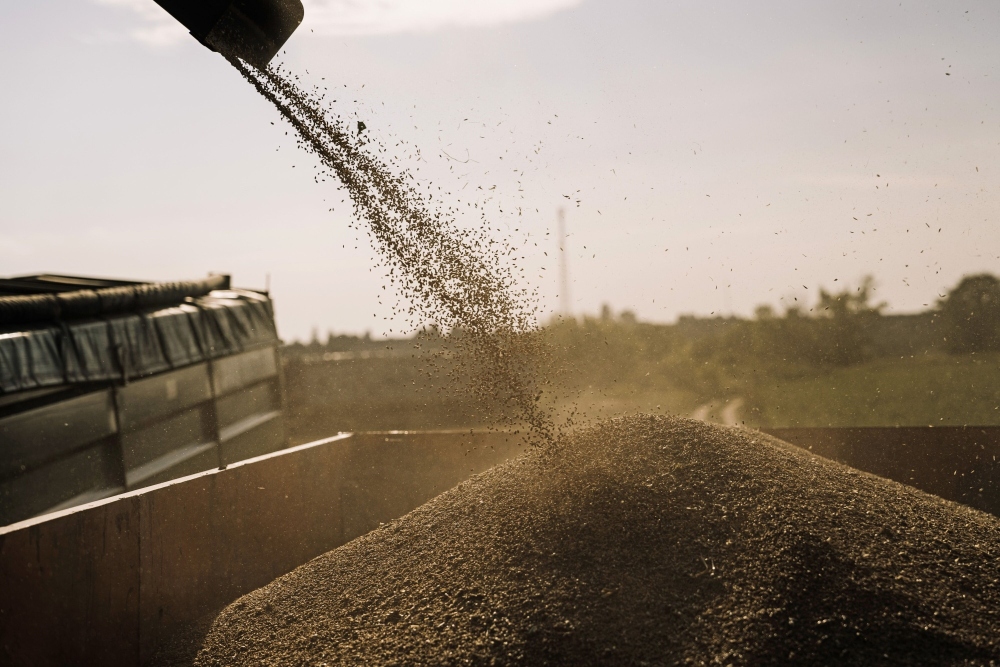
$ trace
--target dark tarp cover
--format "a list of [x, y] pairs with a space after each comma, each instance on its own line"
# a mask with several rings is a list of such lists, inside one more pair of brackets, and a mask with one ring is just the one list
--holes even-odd
[[149, 311], [0, 332], [0, 394], [62, 385], [109, 381], [125, 381], [247, 350], [276, 344], [278, 340], [269, 298], [261, 293], [239, 290], [226, 290], [191, 299], [181, 305]]

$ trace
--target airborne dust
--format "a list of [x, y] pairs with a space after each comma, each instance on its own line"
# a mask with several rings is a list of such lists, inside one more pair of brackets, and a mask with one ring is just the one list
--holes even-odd
[[469, 388], [482, 404], [493, 406], [494, 419], [527, 425], [529, 441], [536, 446], [556, 441], [560, 429], [555, 424], [551, 402], [542, 399], [548, 382], [539, 372], [547, 354], [536, 325], [537, 299], [534, 293], [519, 285], [510, 264], [504, 260], [513, 253], [513, 246], [486, 223], [473, 230], [459, 226], [456, 207], [447, 207], [420, 192], [412, 174], [406, 169], [395, 170], [384, 146], [369, 141], [361, 131], [326, 108], [319, 90], [306, 91], [280, 66], [260, 70], [231, 57], [231, 62], [262, 96], [269, 100], [295, 130], [299, 147], [317, 156], [322, 166], [321, 177], [332, 177], [341, 183], [351, 198], [356, 220], [363, 222], [390, 282], [402, 297], [394, 309], [416, 327], [429, 322], [452, 335], [458, 358], [449, 386], [459, 391]]

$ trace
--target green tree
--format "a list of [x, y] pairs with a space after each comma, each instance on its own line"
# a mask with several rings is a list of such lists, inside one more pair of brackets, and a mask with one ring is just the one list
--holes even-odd
[[1000, 350], [1000, 279], [990, 274], [978, 274], [964, 277], [945, 299], [939, 302], [942, 322], [949, 351], [957, 353], [983, 352]]
[[882, 303], [875, 304], [871, 302], [874, 290], [874, 279], [867, 275], [855, 290], [848, 288], [839, 293], [831, 293], [821, 288], [819, 301], [816, 308], [817, 320], [816, 342], [818, 355], [821, 361], [834, 366], [848, 366], [868, 360], [877, 355], [870, 332], [873, 319], [879, 317], [886, 304]]

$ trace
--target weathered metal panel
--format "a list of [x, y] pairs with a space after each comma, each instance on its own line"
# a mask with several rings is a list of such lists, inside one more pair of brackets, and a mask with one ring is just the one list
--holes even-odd
[[221, 430], [220, 461], [225, 464], [277, 451], [284, 448], [286, 444], [282, 414], [276, 410], [265, 414], [252, 415], [241, 421]]
[[217, 416], [220, 427], [224, 428], [255, 414], [261, 414], [279, 410], [281, 406], [276, 377], [236, 391], [218, 399], [216, 403]]
[[217, 397], [277, 375], [278, 369], [277, 348], [266, 348], [220, 358], [213, 362], [213, 378], [215, 394]]
[[74, 512], [19, 530], [0, 535], [0, 664], [40, 666], [97, 665], [112, 667], [137, 665], [139, 656], [139, 503], [137, 498], [123, 498], [94, 508]]
[[342, 500], [344, 509], [345, 542], [350, 540], [400, 516], [476, 474], [507, 460], [519, 452], [523, 441], [517, 436], [503, 432], [471, 433], [467, 431], [444, 432], [385, 432], [356, 434], [351, 444], [343, 478]]
[[405, 513], [444, 490], [518, 452], [518, 442], [501, 434], [452, 433], [388, 433], [330, 439], [296, 447], [60, 513], [48, 520], [37, 519], [0, 530], [0, 655], [6, 663], [46, 666], [78, 664], [141, 665], [167, 650], [178, 659], [191, 658], [213, 612], [231, 601], [360, 534]]
[[131, 383], [119, 389], [119, 406], [122, 431], [126, 432], [140, 427], [144, 424], [167, 416], [211, 399], [211, 392], [207, 364], [199, 364], [194, 366], [158, 375]]
[[88, 394], [10, 416], [0, 420], [0, 478], [8, 478], [62, 456], [116, 432], [116, 424], [112, 394], [109, 389]]
[[63, 505], [74, 497], [81, 503], [120, 492], [121, 486], [117, 444], [110, 437], [48, 464], [0, 481], [0, 526], [19, 521]]
[[1000, 427], [875, 427], [779, 428], [763, 430], [781, 439], [852, 467], [913, 486], [929, 493], [985, 511], [1000, 515]]
[[122, 434], [122, 454], [126, 475], [135, 469], [175, 450], [195, 444], [215, 442], [204, 410], [198, 406], [132, 431]]
[[235, 465], [222, 472], [202, 476], [143, 495], [142, 607], [141, 616], [144, 661], [154, 655], [166, 641], [179, 634], [189, 637], [191, 625], [243, 594], [263, 585], [312, 558], [342, 543], [342, 513], [339, 499], [344, 456], [351, 441], [345, 440], [324, 446], [304, 448], [289, 455], [283, 452], [256, 463]]
[[219, 448], [215, 441], [208, 442], [197, 443], [174, 449], [157, 458], [126, 472], [126, 488], [135, 489], [156, 484], [219, 467]]

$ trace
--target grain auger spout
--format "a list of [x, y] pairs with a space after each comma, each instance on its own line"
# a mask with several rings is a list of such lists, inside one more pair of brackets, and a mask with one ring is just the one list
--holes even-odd
[[300, 0], [157, 0], [155, 1], [187, 28], [193, 36], [206, 46], [229, 57], [237, 57], [261, 69], [267, 65], [301, 23], [304, 13]]

